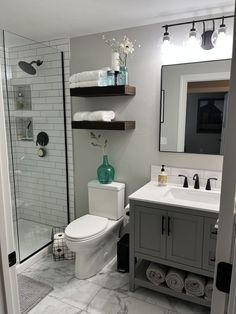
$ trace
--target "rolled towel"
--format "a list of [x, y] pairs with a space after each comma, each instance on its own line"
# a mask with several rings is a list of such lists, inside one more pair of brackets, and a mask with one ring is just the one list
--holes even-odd
[[209, 279], [205, 287], [205, 299], [211, 301], [212, 297], [213, 289], [213, 279]]
[[87, 71], [78, 73], [72, 75], [69, 80], [71, 84], [72, 83], [82, 82], [89, 81], [99, 81], [99, 80], [107, 77], [107, 71], [111, 70], [109, 69], [111, 68], [105, 68], [103, 69], [91, 71]]
[[204, 295], [205, 290], [206, 278], [203, 276], [195, 274], [189, 273], [186, 279], [185, 280], [185, 287], [186, 293], [188, 293], [190, 295], [200, 297]]
[[182, 270], [171, 268], [168, 272], [166, 278], [166, 283], [169, 288], [177, 292], [182, 292], [183, 290], [186, 276], [186, 272]]
[[165, 281], [165, 279], [168, 269], [168, 267], [164, 265], [162, 265], [155, 263], [151, 263], [147, 269], [146, 271], [146, 275], [149, 281], [153, 283], [155, 285], [159, 285]]
[[95, 112], [90, 112], [88, 116], [88, 120], [91, 121], [100, 121], [111, 122], [115, 117], [115, 113], [112, 111], [93, 111]]
[[76, 112], [73, 117], [73, 120], [76, 121], [88, 121], [89, 116], [90, 112], [88, 111], [82, 111], [80, 112]]

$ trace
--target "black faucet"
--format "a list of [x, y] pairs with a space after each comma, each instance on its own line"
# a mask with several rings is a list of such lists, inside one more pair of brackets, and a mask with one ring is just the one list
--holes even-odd
[[185, 178], [184, 181], [183, 186], [184, 188], [188, 188], [188, 180], [187, 176], [179, 174], [178, 176], [180, 177], [184, 177]]
[[217, 178], [209, 178], [207, 181], [206, 188], [205, 189], [207, 190], [211, 190], [211, 182], [210, 184], [211, 180], [217, 180]]
[[198, 174], [194, 174], [193, 179], [195, 181], [194, 185], [194, 189], [200, 189], [199, 178]]

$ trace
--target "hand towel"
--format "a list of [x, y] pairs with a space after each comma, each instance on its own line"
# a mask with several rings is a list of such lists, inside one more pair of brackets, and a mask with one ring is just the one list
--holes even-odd
[[74, 114], [73, 119], [75, 121], [100, 121], [111, 122], [115, 117], [115, 113], [112, 111], [98, 111], [90, 112], [84, 111], [86, 112], [78, 112]]
[[109, 69], [111, 68], [103, 68], [103, 69], [91, 71], [87, 71], [78, 73], [71, 75], [69, 80], [71, 84], [72, 83], [82, 82], [89, 81], [98, 81], [102, 78], [106, 78], [107, 76], [107, 71], [111, 70]]
[[74, 83], [70, 83], [70, 88], [86, 87], [103, 86], [107, 86], [107, 80], [105, 79], [99, 79], [101, 80], [90, 81], [78, 82]]
[[149, 281], [153, 283], [155, 285], [159, 285], [165, 281], [165, 279], [168, 269], [168, 267], [164, 265], [162, 265], [155, 263], [151, 263], [147, 269], [146, 271], [146, 275]]
[[100, 121], [111, 122], [115, 117], [115, 113], [112, 111], [93, 111], [95, 112], [90, 112], [88, 116], [88, 120], [91, 121]]
[[169, 288], [177, 292], [182, 292], [184, 287], [184, 284], [186, 276], [186, 272], [182, 270], [171, 268], [168, 272], [166, 278], [166, 283]]
[[205, 291], [206, 278], [203, 276], [195, 274], [189, 273], [186, 279], [185, 280], [185, 289], [188, 294], [199, 297], [203, 296]]
[[211, 301], [212, 297], [213, 289], [213, 279], [209, 279], [205, 287], [205, 299]]

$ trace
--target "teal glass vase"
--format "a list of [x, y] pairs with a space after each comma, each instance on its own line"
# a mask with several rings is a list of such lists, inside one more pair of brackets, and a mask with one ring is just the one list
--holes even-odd
[[115, 174], [115, 170], [113, 166], [110, 165], [108, 161], [108, 157], [107, 155], [103, 155], [103, 161], [102, 165], [99, 166], [97, 170], [98, 181], [102, 184], [107, 184], [113, 182]]
[[120, 70], [118, 76], [118, 85], [128, 85], [129, 81], [128, 83], [128, 70], [126, 66], [120, 66]]

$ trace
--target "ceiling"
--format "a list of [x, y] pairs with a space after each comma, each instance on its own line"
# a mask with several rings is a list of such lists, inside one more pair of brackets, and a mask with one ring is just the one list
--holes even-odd
[[130, 27], [150, 24], [195, 16], [211, 14], [219, 14], [233, 12], [234, 0], [170, 0], [73, 0], [1, 0], [0, 13], [0, 28], [20, 34], [38, 41], [60, 38], [67, 36], [72, 37]]

